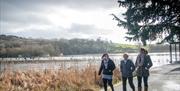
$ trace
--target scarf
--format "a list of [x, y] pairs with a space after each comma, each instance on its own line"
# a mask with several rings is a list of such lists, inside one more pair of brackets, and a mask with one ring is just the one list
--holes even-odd
[[137, 61], [137, 66], [139, 67], [143, 65], [144, 63], [145, 58], [144, 60], [145, 57], [145, 54], [139, 54], [136, 61]]
[[106, 70], [108, 67], [108, 61], [110, 60], [103, 60], [103, 62]]

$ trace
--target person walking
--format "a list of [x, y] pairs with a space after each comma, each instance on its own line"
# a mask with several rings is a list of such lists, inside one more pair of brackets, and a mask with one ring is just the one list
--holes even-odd
[[128, 59], [128, 54], [124, 54], [123, 57], [124, 58], [121, 62], [120, 64], [120, 68], [122, 79], [123, 91], [127, 91], [126, 86], [126, 82], [128, 78], [128, 80], [129, 84], [132, 89], [132, 91], [135, 91], [135, 87], [133, 81], [133, 71], [135, 70], [135, 66], [133, 62], [131, 61], [133, 60]]
[[100, 66], [99, 73], [97, 74], [101, 75], [102, 72], [102, 77], [104, 88], [105, 91], [107, 91], [107, 84], [110, 86], [112, 91], [114, 91], [114, 88], [112, 83], [113, 71], [115, 68], [116, 68], [114, 63], [113, 60], [110, 59], [108, 54], [106, 53], [104, 54], [103, 54], [101, 58], [102, 58], [102, 61]]
[[136, 61], [135, 66], [137, 70], [137, 74], [138, 86], [138, 91], [142, 91], [142, 85], [141, 87], [142, 80], [143, 78], [144, 86], [144, 91], [148, 91], [148, 84], [149, 70], [152, 66], [153, 65], [150, 57], [148, 54], [148, 51], [143, 48], [141, 48], [140, 51], [140, 53], [137, 57]]

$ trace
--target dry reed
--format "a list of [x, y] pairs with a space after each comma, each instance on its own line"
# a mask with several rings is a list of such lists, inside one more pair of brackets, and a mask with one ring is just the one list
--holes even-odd
[[[90, 66], [83, 69], [76, 69], [72, 68], [64, 70], [51, 70], [37, 71], [33, 70], [25, 71], [11, 71], [7, 70], [1, 73], [0, 78], [0, 91], [95, 91], [99, 90], [102, 85], [102, 82], [100, 76], [97, 75], [97, 67], [93, 66]], [[116, 83], [119, 81], [120, 77], [119, 71], [117, 68], [114, 72], [114, 83]]]

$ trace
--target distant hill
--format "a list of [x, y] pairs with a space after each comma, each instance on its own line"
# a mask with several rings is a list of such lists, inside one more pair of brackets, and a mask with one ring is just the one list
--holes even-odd
[[88, 54], [110, 52], [112, 52], [114, 48], [113, 49], [114, 44], [110, 42], [106, 41], [103, 41], [99, 39], [95, 40], [81, 39], [73, 39], [69, 40], [65, 39], [56, 39], [52, 40], [44, 39], [34, 39], [24, 38], [16, 36], [10, 35], [0, 35], [0, 57], [14, 57], [23, 56], [27, 57], [46, 56], [58, 56], [64, 54], [62, 55], [67, 55], [84, 54]]
[[[16, 57], [20, 56], [24, 57], [28, 57], [47, 56], [53, 56], [68, 55], [85, 54], [89, 54], [106, 53], [106, 52], [110, 53], [114, 53], [127, 52], [131, 53], [133, 52], [138, 53], [139, 51], [139, 46], [137, 45], [122, 44], [114, 43], [108, 41], [104, 41], [100, 39], [95, 40], [85, 39], [69, 39], [71, 40], [65, 39], [50, 39], [52, 40], [44, 39], [37, 39], [25, 38], [12, 35], [0, 35], [0, 58], [5, 57]], [[146, 47], [150, 52], [169, 52], [169, 46], [167, 45], [150, 45]]]
[[1, 40], [8, 41], [13, 40], [26, 39], [24, 38], [12, 35], [0, 35], [0, 40], [3, 41]]

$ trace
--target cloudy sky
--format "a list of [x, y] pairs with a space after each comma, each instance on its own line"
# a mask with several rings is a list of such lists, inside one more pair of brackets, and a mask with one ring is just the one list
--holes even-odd
[[42, 38], [50, 39], [55, 38], [64, 38], [68, 39], [75, 38], [80, 38], [93, 39], [100, 38], [106, 40], [112, 40], [113, 42], [120, 43], [129, 43], [125, 41], [125, 35], [126, 29], [121, 28], [116, 26], [117, 25], [117, 21], [113, 20], [113, 16], [109, 15], [113, 13], [117, 15], [122, 18], [124, 18], [120, 15], [127, 10], [126, 9], [120, 8], [118, 6], [117, 0], [0, 0], [0, 33], [3, 34], [11, 34], [21, 36], [23, 37]]

